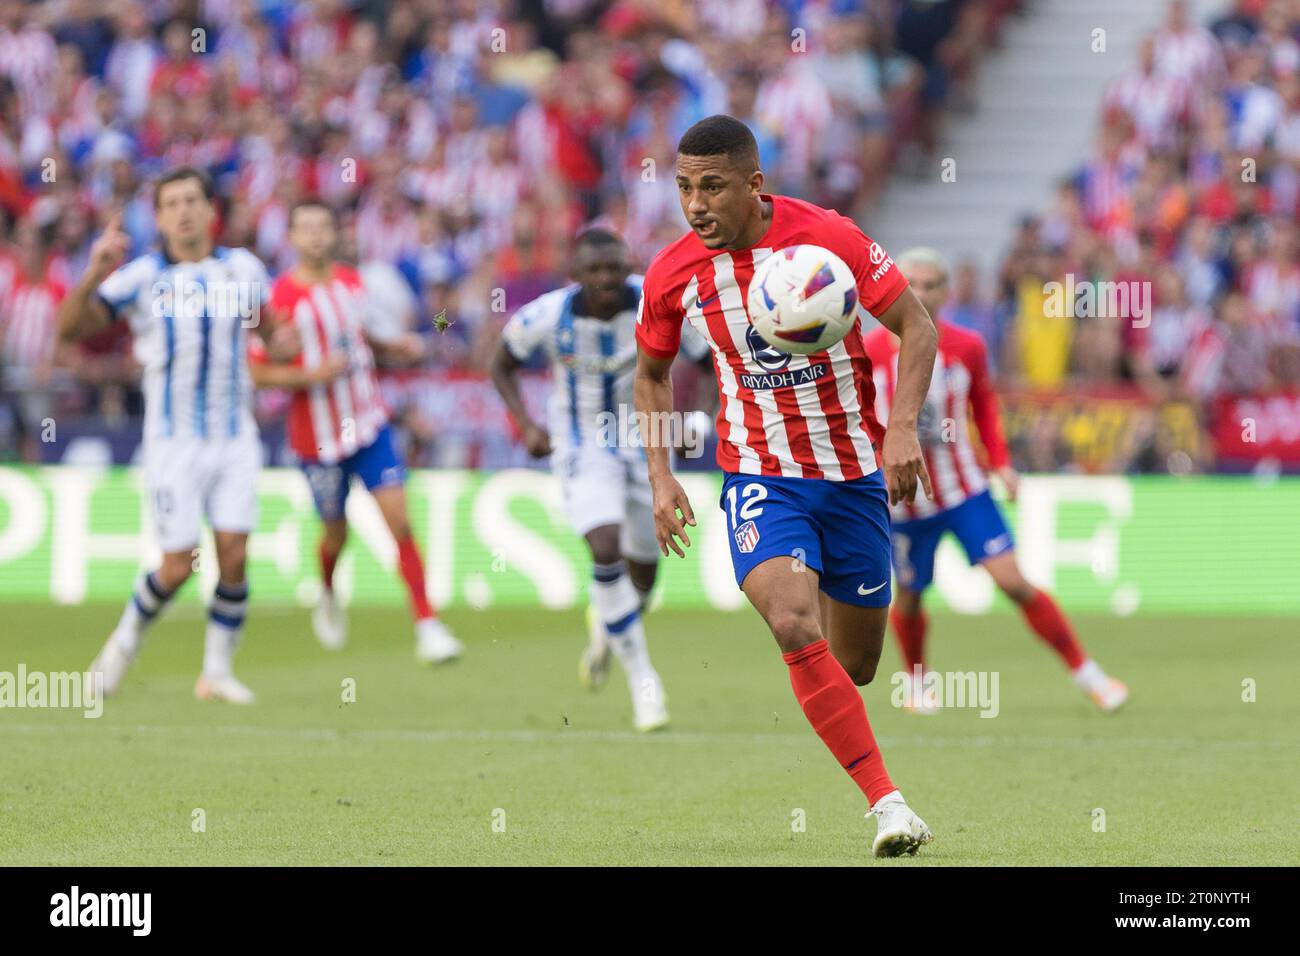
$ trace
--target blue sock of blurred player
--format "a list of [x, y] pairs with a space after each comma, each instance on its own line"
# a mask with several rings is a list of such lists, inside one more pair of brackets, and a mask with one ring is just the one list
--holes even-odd
[[615, 563], [594, 565], [591, 592], [592, 601], [603, 624], [611, 647], [622, 665], [629, 680], [634, 686], [641, 679], [652, 673], [641, 616], [641, 598], [627, 573], [626, 562], [620, 561]]
[[641, 614], [643, 600], [628, 574], [626, 563], [621, 561], [594, 565], [591, 586], [591, 600], [604, 627], [609, 646], [618, 658], [627, 678], [633, 701], [636, 727], [641, 730], [652, 730], [665, 725], [668, 719], [662, 683], [650, 662]]
[[131, 598], [127, 603], [111, 638], [116, 647], [130, 659], [137, 653], [144, 632], [176, 593], [165, 589], [160, 582], [156, 571], [144, 572], [137, 578]]
[[246, 581], [236, 584], [218, 583], [209, 606], [208, 621], [205, 638], [203, 674], [209, 677], [222, 677], [231, 675], [233, 654], [243, 627], [248, 604], [249, 587]]

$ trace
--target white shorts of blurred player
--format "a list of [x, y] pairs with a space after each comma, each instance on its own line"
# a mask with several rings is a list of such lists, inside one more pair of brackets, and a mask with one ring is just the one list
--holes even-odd
[[655, 563], [660, 556], [655, 531], [647, 462], [641, 450], [623, 451], [590, 445], [568, 448], [557, 448], [552, 455], [552, 469], [560, 484], [564, 508], [574, 531], [584, 536], [593, 529], [608, 525], [621, 526], [620, 547], [623, 558], [643, 563]]
[[159, 546], [164, 553], [191, 550], [199, 545], [202, 520], [205, 516], [214, 531], [250, 533], [257, 521], [256, 483], [262, 462], [261, 444], [255, 432], [228, 439], [204, 439], [188, 437], [154, 439], [146, 443], [143, 456], [144, 484], [149, 497]]

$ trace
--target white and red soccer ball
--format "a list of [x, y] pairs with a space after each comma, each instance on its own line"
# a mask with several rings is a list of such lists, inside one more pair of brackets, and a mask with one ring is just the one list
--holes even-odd
[[858, 300], [856, 280], [850, 266], [826, 248], [804, 244], [776, 250], [758, 265], [749, 286], [747, 303], [750, 323], [759, 336], [773, 348], [787, 353], [808, 354], [823, 351], [843, 339], [856, 320]]

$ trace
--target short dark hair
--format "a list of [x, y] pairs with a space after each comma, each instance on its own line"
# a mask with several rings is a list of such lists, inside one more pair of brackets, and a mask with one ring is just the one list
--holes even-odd
[[211, 178], [201, 169], [191, 166], [182, 166], [171, 170], [158, 179], [154, 187], [154, 205], [155, 209], [159, 208], [161, 192], [164, 187], [172, 183], [190, 179], [199, 182], [205, 198], [211, 203], [215, 195], [215, 191]]
[[316, 208], [325, 210], [329, 215], [333, 223], [337, 226], [337, 214], [333, 207], [319, 197], [306, 197], [295, 202], [291, 207], [288, 214], [287, 225], [292, 227], [295, 216], [301, 209]]
[[624, 241], [622, 237], [612, 230], [602, 227], [594, 226], [581, 231], [576, 237], [574, 243], [574, 252], [585, 246], [623, 245]]
[[759, 164], [759, 156], [757, 142], [751, 130], [740, 120], [724, 114], [717, 114], [705, 118], [692, 125], [682, 136], [678, 145], [678, 153], [684, 155], [699, 156], [726, 155], [733, 160], [751, 161], [756, 170]]

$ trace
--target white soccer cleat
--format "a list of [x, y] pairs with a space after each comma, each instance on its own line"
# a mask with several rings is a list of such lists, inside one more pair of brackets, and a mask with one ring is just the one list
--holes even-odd
[[312, 625], [314, 633], [319, 643], [328, 650], [340, 650], [346, 642], [347, 623], [345, 614], [331, 589], [323, 589], [318, 602], [312, 613]]
[[604, 627], [594, 607], [587, 606], [587, 622], [589, 637], [589, 642], [582, 654], [579, 664], [579, 683], [590, 690], [597, 690], [605, 683], [609, 675], [611, 653]]
[[1107, 677], [1103, 683], [1087, 691], [1089, 698], [1104, 712], [1113, 712], [1120, 708], [1128, 699], [1128, 689], [1124, 683], [1115, 678]]
[[639, 732], [648, 733], [666, 727], [670, 721], [666, 705], [666, 696], [662, 683], [657, 674], [652, 671], [631, 687], [634, 711], [634, 727]]
[[1120, 681], [1107, 675], [1094, 660], [1089, 660], [1073, 671], [1072, 676], [1076, 683], [1103, 712], [1113, 712], [1123, 705], [1128, 698], [1128, 688]]
[[416, 630], [416, 658], [423, 663], [439, 664], [459, 658], [463, 651], [463, 646], [438, 618], [428, 618], [417, 622]]
[[134, 658], [121, 649], [111, 635], [88, 669], [91, 674], [103, 674], [100, 689], [105, 696], [112, 696], [117, 692]]
[[914, 675], [908, 674], [906, 678], [907, 683], [903, 705], [903, 709], [912, 713], [923, 715], [933, 715], [939, 712], [939, 706], [934, 687], [926, 688], [923, 679], [917, 680]]
[[915, 855], [921, 845], [932, 842], [933, 836], [927, 825], [907, 805], [896, 791], [890, 795], [883, 798], [868, 812], [868, 816], [875, 815], [878, 819], [878, 831], [872, 845], [873, 855], [877, 857], [893, 857], [905, 854]]
[[199, 700], [222, 702], [243, 705], [252, 705], [255, 701], [255, 693], [231, 674], [216, 676], [201, 674], [195, 685], [195, 695]]

